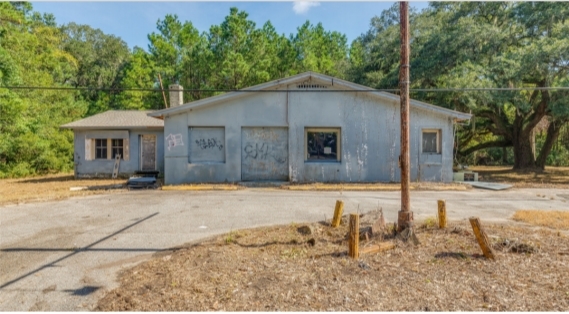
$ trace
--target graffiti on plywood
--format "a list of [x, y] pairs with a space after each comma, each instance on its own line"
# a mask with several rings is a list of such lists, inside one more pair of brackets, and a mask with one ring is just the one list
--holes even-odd
[[179, 146], [183, 146], [182, 134], [169, 134], [165, 139], [167, 142], [169, 152], [171, 149], [171, 148]]

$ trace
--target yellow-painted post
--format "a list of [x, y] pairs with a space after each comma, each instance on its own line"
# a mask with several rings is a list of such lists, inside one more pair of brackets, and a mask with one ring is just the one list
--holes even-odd
[[495, 256], [490, 244], [490, 243], [485, 232], [480, 223], [480, 221], [478, 217], [470, 217], [469, 219], [473, 229], [473, 231], [477, 239], [485, 257], [489, 259], [495, 259]]
[[336, 204], [333, 219], [331, 223], [331, 226], [335, 228], [339, 226], [341, 221], [341, 217], [343, 213], [343, 209], [344, 205], [343, 201], [337, 199]]
[[445, 200], [438, 200], [438, 212], [439, 228], [443, 229], [446, 228], [447, 224], [446, 205], [446, 204]]
[[359, 257], [359, 215], [357, 214], [352, 214], [354, 213], [350, 214], [349, 227], [349, 242], [348, 255], [353, 258], [355, 259]]

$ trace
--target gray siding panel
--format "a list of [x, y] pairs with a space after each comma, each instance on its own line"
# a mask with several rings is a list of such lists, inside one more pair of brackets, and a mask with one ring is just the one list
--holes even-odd
[[189, 127], [189, 163], [225, 163], [225, 131], [224, 127]]
[[241, 134], [241, 141], [242, 145], [241, 156], [242, 165], [241, 166], [242, 174], [241, 178], [243, 181], [266, 180], [288, 180], [289, 173], [288, 166], [288, 128], [280, 128], [258, 127], [256, 128], [243, 128]]

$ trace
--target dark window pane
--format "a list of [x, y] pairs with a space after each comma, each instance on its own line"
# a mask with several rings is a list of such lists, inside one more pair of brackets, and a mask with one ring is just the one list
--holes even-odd
[[437, 132], [423, 132], [423, 153], [438, 153], [437, 144]]
[[338, 161], [338, 136], [339, 132], [319, 132], [307, 131], [307, 160], [317, 161]]
[[98, 159], [107, 159], [107, 139], [95, 139], [95, 158]]
[[111, 154], [112, 152], [112, 158], [115, 159], [117, 154], [121, 154], [120, 155], [122, 159], [124, 157], [123, 152], [123, 139], [112, 139], [112, 149]]

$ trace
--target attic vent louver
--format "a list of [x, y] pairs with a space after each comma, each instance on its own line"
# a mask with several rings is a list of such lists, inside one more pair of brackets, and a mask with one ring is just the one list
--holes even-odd
[[326, 89], [327, 87], [327, 86], [315, 84], [301, 84], [296, 86], [298, 87], [296, 88], [303, 89]]

